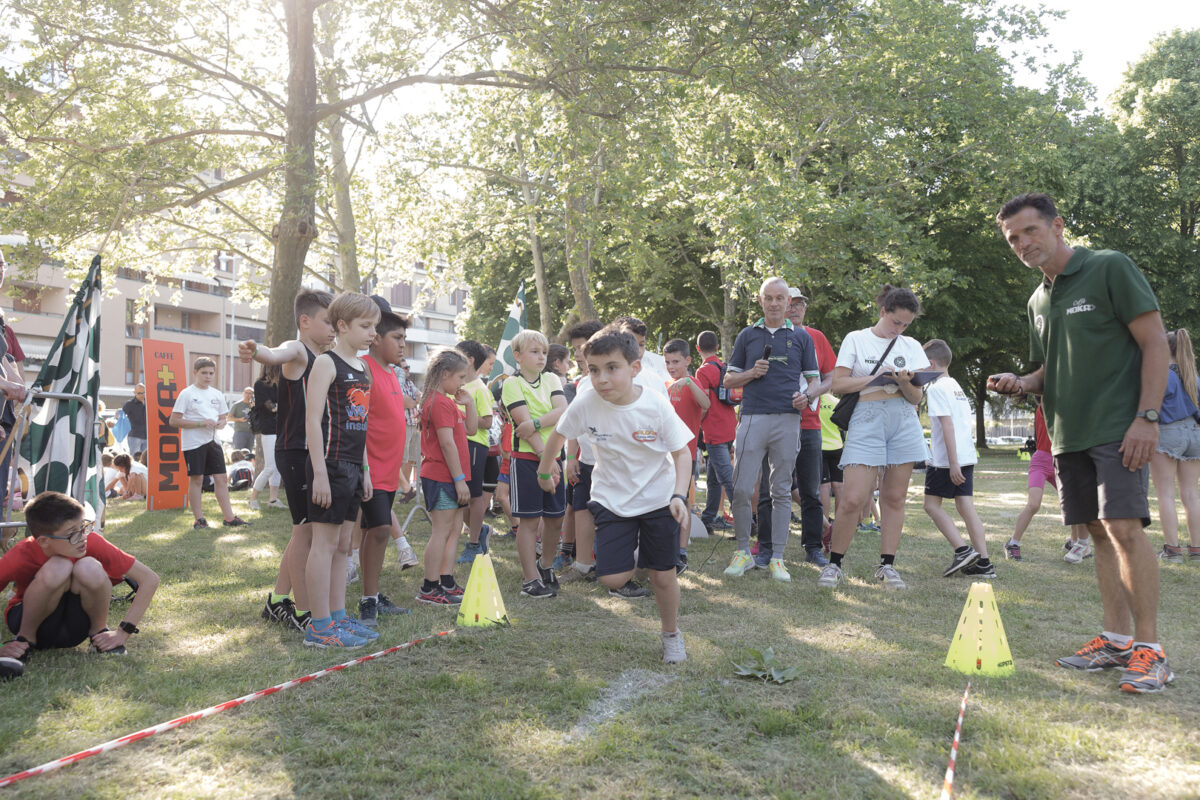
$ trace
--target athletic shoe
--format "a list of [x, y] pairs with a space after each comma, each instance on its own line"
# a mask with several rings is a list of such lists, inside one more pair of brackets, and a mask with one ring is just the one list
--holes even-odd
[[236, 527], [247, 526], [251, 523], [249, 523], [239, 517], [235, 516], [232, 520], [222, 520], [222, 527]]
[[767, 570], [772, 555], [769, 552], [761, 551], [752, 555], [753, 563], [752, 570]]
[[492, 536], [497, 539], [511, 539], [516, 537], [516, 527], [508, 531], [501, 531], [499, 532], [493, 531]]
[[539, 560], [542, 555], [542, 543], [540, 538], [535, 539], [535, 553]]
[[573, 562], [573, 558], [560, 550], [556, 555], [551, 568], [556, 573], [563, 570]]
[[835, 588], [845, 581], [844, 573], [840, 566], [836, 564], [830, 563], [823, 568], [821, 573], [817, 582], [818, 587], [825, 588]]
[[791, 582], [791, 577], [783, 563], [782, 558], [772, 558], [769, 562], [768, 569], [771, 577], [778, 581], [787, 582]]
[[197, 529], [208, 528], [209, 526], [205, 518], [201, 518], [194, 521], [193, 525], [193, 529]]
[[251, 510], [260, 510], [260, 505], [258, 500], [252, 498], [248, 500], [248, 508]]
[[997, 577], [997, 575], [994, 563], [990, 563], [985, 566], [981, 566], [977, 562], [961, 570], [961, 575], [987, 579], [992, 579]]
[[1006, 559], [1015, 561], [1019, 561], [1023, 560], [1021, 555], [1020, 544], [1017, 542], [1010, 541], [1004, 545]]
[[465, 593], [465, 589], [460, 585], [456, 583], [453, 587], [442, 586], [442, 590], [453, 604], [460, 604]]
[[346, 583], [349, 584], [359, 580], [359, 575], [357, 567], [352, 558], [347, 558], [346, 565]]
[[0, 681], [11, 679], [23, 675], [24, 669], [24, 665], [20, 659], [8, 657], [0, 657]]
[[332, 622], [326, 627], [318, 631], [313, 628], [310, 623], [306, 628], [304, 642], [305, 646], [321, 648], [334, 648], [357, 649], [366, 645], [367, 639], [355, 635], [348, 630]]
[[881, 564], [877, 569], [875, 576], [876, 580], [882, 582], [886, 588], [893, 589], [906, 589], [907, 585], [902, 579], [893, 565], [887, 564]]
[[540, 579], [535, 579], [523, 584], [520, 591], [521, 595], [535, 599], [539, 599], [555, 597], [556, 593], [547, 588]]
[[103, 628], [95, 634], [90, 634], [88, 637], [91, 644], [89, 649], [93, 653], [108, 656], [121, 656], [126, 655], [127, 651], [124, 645], [117, 645], [110, 649], [101, 651], [94, 641], [94, 637], [104, 632], [108, 632], [109, 628]]
[[376, 609], [378, 614], [385, 615], [405, 615], [410, 613], [409, 609], [395, 605], [388, 597], [381, 592], [378, 596], [377, 606]]
[[676, 570], [677, 576], [681, 575], [688, 570], [688, 558], [686, 553], [680, 553], [679, 560], [676, 566]]
[[359, 623], [363, 626], [370, 628], [377, 628], [378, 601], [372, 597], [364, 597], [359, 601], [358, 611]]
[[268, 593], [266, 601], [260, 616], [264, 621], [273, 622], [283, 622], [286, 620], [287, 608], [285, 602], [287, 598], [276, 603], [271, 602], [271, 593]]
[[683, 663], [686, 659], [686, 654], [683, 639], [680, 632], [677, 630], [673, 633], [661, 633], [660, 636], [663, 648], [663, 662], [669, 664]]
[[553, 569], [554, 568], [543, 568], [539, 562], [538, 569], [542, 583], [550, 590], [557, 593], [559, 586], [558, 578]]
[[269, 501], [266, 505], [267, 508], [287, 510], [288, 506], [284, 502], [277, 498], [274, 500]]
[[710, 529], [721, 531], [732, 529], [732, 524], [723, 517], [718, 517], [709, 524]]
[[860, 533], [879, 533], [880, 529], [878, 524], [863, 522], [858, 524], [857, 531]]
[[419, 566], [421, 562], [417, 558], [413, 549], [404, 536], [396, 540], [397, 544], [397, 560], [402, 570], [412, 567]]
[[738, 550], [734, 554], [729, 565], [724, 571], [725, 576], [738, 577], [743, 576], [746, 572], [754, 568], [754, 560], [749, 552], [742, 550]]
[[980, 554], [973, 547], [967, 546], [966, 550], [961, 552], [955, 551], [951, 563], [943, 572], [943, 577], [948, 577], [958, 571], [973, 564], [980, 559]]
[[1148, 647], [1137, 647], [1132, 653], [1119, 685], [1123, 691], [1133, 693], [1154, 693], [1162, 691], [1174, 678], [1163, 653]]
[[635, 581], [631, 580], [618, 589], [610, 589], [608, 593], [612, 596], [633, 599], [648, 597], [652, 595], [652, 591], [638, 584]]
[[481, 526], [479, 541], [481, 552], [485, 554], [489, 552], [488, 542], [493, 531], [492, 526], [484, 522]]
[[296, 630], [297, 632], [304, 633], [311, 618], [311, 612], [306, 611], [302, 614], [298, 614], [293, 600], [289, 597], [285, 597], [281, 602], [284, 607], [282, 622], [286, 625]]
[[360, 621], [348, 615], [339, 620], [335, 624], [349, 631], [354, 635], [369, 641], [373, 641], [379, 638], [380, 634], [369, 627], [362, 625]]
[[1169, 549], [1168, 545], [1164, 544], [1162, 549], [1157, 555], [1158, 559], [1168, 563], [1178, 564], [1182, 564], [1184, 560], [1182, 548], [1179, 548], [1173, 551]]
[[440, 585], [435, 585], [435, 587], [427, 591], [423, 589], [414, 597], [418, 602], [429, 605], [449, 606], [454, 604], [446, 594]]
[[482, 553], [482, 546], [478, 543], [467, 542], [464, 546], [462, 554], [456, 559], [456, 563], [465, 564], [473, 563], [476, 556]]
[[829, 563], [821, 548], [815, 548], [811, 549], [807, 549], [805, 559], [806, 563], [811, 563], [822, 568]]
[[1065, 542], [1063, 548], [1064, 552], [1070, 551], [1071, 548], [1075, 541], [1073, 538], [1068, 538]]
[[1057, 659], [1055, 663], [1061, 667], [1081, 670], [1090, 672], [1115, 667], [1126, 668], [1129, 664], [1133, 649], [1129, 646], [1121, 648], [1101, 635], [1094, 638], [1077, 651], [1073, 655]]
[[802, 524], [802, 520], [798, 517], [794, 511], [791, 514], [791, 521], [793, 524], [800, 525]]
[[1070, 563], [1081, 563], [1082, 560], [1092, 555], [1092, 548], [1090, 544], [1087, 540], [1078, 540], [1073, 542], [1071, 547], [1068, 552], [1064, 555], [1064, 560]]
[[560, 583], [568, 583], [583, 580], [590, 576], [594, 579], [594, 565], [589, 565], [584, 567], [576, 560], [558, 576]]

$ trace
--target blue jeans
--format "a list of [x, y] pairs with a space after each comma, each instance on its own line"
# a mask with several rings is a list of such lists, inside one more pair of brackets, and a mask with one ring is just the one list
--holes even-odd
[[700, 520], [707, 526], [715, 522], [720, 507], [721, 489], [723, 488], [727, 497], [732, 501], [733, 491], [733, 470], [730, 451], [730, 443], [707, 444], [707, 482], [706, 501]]

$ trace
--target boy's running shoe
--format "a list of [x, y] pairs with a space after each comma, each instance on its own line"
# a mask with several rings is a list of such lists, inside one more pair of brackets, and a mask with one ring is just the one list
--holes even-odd
[[1123, 691], [1133, 693], [1154, 693], [1162, 691], [1174, 678], [1163, 653], [1148, 647], [1140, 647], [1133, 650], [1119, 685]]
[[538, 569], [542, 583], [549, 589], [556, 593], [560, 587], [558, 578], [553, 569], [554, 568], [543, 568], [539, 562]]
[[1064, 544], [1063, 548], [1064, 552], [1070, 551], [1071, 548], [1075, 541], [1073, 538], [1067, 538]]
[[377, 628], [378, 602], [373, 596], [360, 599], [358, 610], [359, 623], [363, 626], [370, 628]]
[[663, 648], [663, 662], [669, 664], [683, 663], [686, 659], [686, 653], [681, 633], [677, 630], [672, 633], [661, 633], [660, 636]]
[[456, 583], [453, 587], [447, 587], [442, 584], [442, 590], [452, 604], [461, 604], [465, 592], [464, 588]]
[[432, 589], [428, 590], [421, 589], [415, 598], [418, 602], [429, 605], [449, 606], [454, 604], [439, 584]]
[[977, 578], [990, 579], [996, 578], [997, 574], [994, 563], [989, 562], [986, 566], [982, 566], [977, 562], [961, 570], [961, 574], [965, 576], [969, 576]]
[[633, 599], [648, 597], [652, 595], [652, 591], [640, 585], [633, 580], [629, 580], [620, 588], [608, 590], [611, 596]]
[[369, 627], [362, 625], [360, 621], [348, 615], [335, 623], [355, 635], [368, 641], [373, 641], [379, 638], [380, 634]]
[[1158, 559], [1168, 563], [1181, 564], [1184, 562], [1184, 555], [1183, 550], [1180, 546], [1172, 550], [1169, 545], [1164, 544], [1162, 549], [1157, 555]]
[[303, 645], [310, 647], [355, 649], [363, 647], [368, 641], [356, 635], [332, 622], [322, 630], [314, 630], [311, 624], [307, 626]]
[[281, 500], [277, 498], [277, 499], [269, 501], [266, 505], [267, 508], [277, 509], [281, 509], [285, 510], [289, 507]]
[[902, 579], [893, 565], [889, 564], [881, 564], [877, 569], [875, 576], [876, 580], [882, 582], [886, 588], [899, 590], [907, 588], [907, 584]]
[[257, 499], [252, 498], [248, 500], [247, 506], [251, 510], [260, 510], [260, 505]]
[[724, 571], [725, 576], [739, 577], [754, 568], [755, 564], [754, 558], [749, 552], [742, 550], [738, 550], [734, 554], [729, 565]]
[[281, 621], [286, 625], [296, 630], [297, 632], [304, 633], [311, 618], [311, 612], [306, 611], [302, 614], [298, 613], [293, 600], [289, 597], [286, 597], [280, 602], [285, 606], [284, 615]]
[[556, 573], [563, 570], [573, 562], [573, 558], [560, 550], [556, 555], [551, 568]]
[[805, 559], [806, 563], [811, 563], [822, 568], [828, 564], [829, 562], [822, 549], [818, 548], [806, 549], [806, 554]]
[[205, 518], [201, 518], [194, 521], [193, 525], [193, 529], [198, 529], [206, 528], [210, 527]]
[[1021, 561], [1022, 559], [1020, 544], [1017, 542], [1010, 541], [1004, 545], [1006, 559], [1017, 561]]
[[0, 681], [11, 679], [23, 675], [24, 669], [24, 665], [20, 659], [8, 657], [0, 657]]
[[768, 567], [769, 573], [772, 578], [778, 581], [787, 582], [791, 582], [791, 577], [781, 558], [772, 558], [769, 562]]
[[880, 528], [878, 524], [866, 522], [859, 523], [857, 530], [860, 533], [880, 533]]
[[472, 564], [476, 556], [482, 554], [482, 546], [478, 543], [467, 542], [464, 546], [463, 551], [456, 560], [456, 563], [463, 564]]
[[421, 562], [417, 558], [413, 549], [404, 536], [396, 540], [397, 556], [397, 560], [400, 565], [402, 571], [410, 567], [419, 566]]
[[550, 598], [556, 596], [556, 593], [546, 587], [540, 579], [535, 579], [523, 584], [521, 589], [520, 594], [524, 596], [536, 599]]
[[686, 553], [680, 553], [679, 560], [676, 565], [676, 572], [677, 576], [681, 575], [688, 570], [688, 557]]
[[766, 570], [771, 560], [771, 554], [760, 549], [757, 553], [752, 553], [753, 563], [752, 570]]
[[271, 602], [271, 593], [268, 593], [266, 601], [261, 613], [262, 620], [270, 622], [282, 622], [286, 621], [287, 607], [284, 602], [287, 598], [276, 603]]
[[222, 527], [238, 527], [251, 525], [250, 523], [236, 516], [231, 520], [222, 520]]
[[569, 583], [585, 579], [590, 575], [594, 581], [594, 565], [590, 565], [583, 567], [577, 560], [561, 574], [558, 577], [560, 583]]
[[1061, 667], [1081, 670], [1090, 672], [1115, 667], [1125, 668], [1129, 665], [1132, 653], [1132, 646], [1121, 648], [1101, 635], [1094, 638], [1078, 650], [1075, 654], [1057, 659], [1055, 663]]
[[387, 596], [380, 592], [378, 595], [378, 600], [376, 609], [378, 614], [383, 615], [405, 615], [410, 613], [409, 609], [395, 605]]
[[1075, 540], [1072, 544], [1069, 550], [1064, 556], [1064, 560], [1068, 562], [1077, 564], [1082, 562], [1086, 558], [1092, 556], [1092, 548], [1090, 544], [1087, 540]]
[[947, 577], [975, 563], [980, 558], [980, 554], [972, 547], [969, 547], [961, 553], [956, 551], [949, 566], [943, 572], [943, 577]]
[[817, 582], [818, 587], [825, 588], [835, 588], [840, 584], [844, 583], [845, 579], [844, 573], [840, 566], [836, 564], [830, 563], [823, 568], [821, 573]]
[[479, 541], [481, 552], [485, 554], [489, 553], [489, 549], [488, 542], [493, 531], [492, 527], [488, 523], [483, 523], [481, 526]]

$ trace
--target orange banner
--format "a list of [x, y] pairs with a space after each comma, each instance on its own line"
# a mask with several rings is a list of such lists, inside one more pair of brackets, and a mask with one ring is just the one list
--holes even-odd
[[186, 505], [188, 481], [181, 448], [180, 430], [168, 424], [178, 393], [187, 385], [188, 372], [182, 343], [145, 339], [141, 341], [144, 357], [144, 381], [148, 389], [146, 398], [147, 418], [149, 481], [147, 503], [149, 509], [165, 509], [182, 508]]

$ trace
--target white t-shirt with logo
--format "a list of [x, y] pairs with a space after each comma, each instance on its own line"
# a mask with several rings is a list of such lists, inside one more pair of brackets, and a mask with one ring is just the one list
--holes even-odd
[[967, 397], [956, 380], [948, 376], [943, 376], [925, 387], [932, 434], [932, 466], [943, 468], [949, 468], [948, 452], [939, 417], [951, 417], [953, 424], [955, 444], [959, 468], [977, 463], [978, 458], [974, 443], [973, 429], [975, 416]]
[[[894, 340], [879, 338], [868, 328], [852, 332], [845, 337], [841, 345], [835, 367], [849, 367], [852, 377], [864, 377], [870, 374], [888, 346]], [[914, 338], [900, 335], [876, 374], [887, 371], [888, 366], [894, 371], [904, 370], [915, 371], [929, 368], [930, 363], [921, 346]], [[891, 384], [881, 387], [873, 387], [863, 392], [873, 392], [881, 388], [890, 394], [900, 391], [898, 385]]]
[[[220, 416], [228, 413], [229, 409], [223, 394], [215, 388], [202, 389], [193, 384], [186, 387], [178, 395], [172, 410], [181, 414], [185, 422], [219, 421]], [[216, 432], [205, 427], [184, 427], [181, 431], [181, 450], [186, 451], [195, 449], [215, 440]]]
[[675, 486], [675, 469], [670, 454], [686, 447], [693, 434], [678, 416], [667, 399], [643, 388], [638, 398], [628, 405], [615, 405], [605, 400], [595, 391], [580, 392], [557, 423], [556, 430], [568, 438], [577, 439], [590, 445], [595, 456], [595, 468], [592, 474], [591, 498], [613, 513], [623, 517], [633, 517], [663, 508], [668, 505]]
[[148, 467], [139, 461], [131, 460], [130, 475], [140, 475], [147, 478], [149, 477]]

